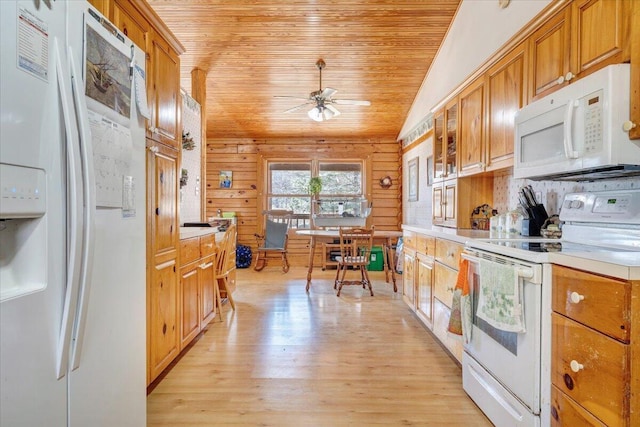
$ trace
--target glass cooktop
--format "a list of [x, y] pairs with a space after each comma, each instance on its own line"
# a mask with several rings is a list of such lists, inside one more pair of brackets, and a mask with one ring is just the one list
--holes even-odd
[[634, 250], [627, 249], [587, 245], [555, 239], [521, 240], [498, 240], [486, 240], [484, 243], [533, 252], [561, 252], [565, 253], [604, 252], [630, 252]]

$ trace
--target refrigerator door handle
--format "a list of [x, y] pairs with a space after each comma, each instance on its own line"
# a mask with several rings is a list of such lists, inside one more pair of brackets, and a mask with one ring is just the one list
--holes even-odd
[[74, 125], [75, 119], [73, 113], [72, 96], [67, 80], [68, 74], [63, 65], [58, 40], [54, 36], [53, 43], [53, 50], [59, 94], [62, 108], [67, 156], [67, 190], [68, 194], [67, 217], [68, 228], [67, 237], [67, 264], [65, 294], [56, 357], [56, 373], [58, 379], [64, 377], [68, 371], [70, 344], [77, 306], [79, 279], [81, 268], [81, 264], [83, 216], [82, 195], [81, 160], [80, 147], [77, 141], [77, 129]]
[[83, 80], [77, 65], [78, 63], [70, 46], [68, 49], [72, 88], [79, 134], [79, 138], [82, 166], [82, 176], [85, 206], [84, 213], [83, 245], [82, 256], [82, 267], [78, 295], [79, 300], [73, 337], [73, 344], [71, 358], [71, 370], [77, 369], [80, 364], [89, 301], [94, 250], [95, 228], [94, 224], [96, 207], [95, 182], [92, 143], [85, 97], [82, 84]]

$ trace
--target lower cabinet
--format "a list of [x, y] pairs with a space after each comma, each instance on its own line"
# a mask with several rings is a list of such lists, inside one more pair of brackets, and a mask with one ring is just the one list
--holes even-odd
[[184, 349], [215, 316], [217, 312], [215, 289], [215, 233], [203, 236], [180, 240], [180, 259], [182, 265], [180, 269], [180, 299], [181, 317], [180, 350]]
[[178, 276], [175, 260], [171, 260], [151, 268], [148, 300], [150, 304], [148, 316], [149, 344], [148, 352], [149, 356], [149, 383], [155, 379], [170, 363], [179, 353], [180, 349], [179, 336], [180, 326], [178, 322], [179, 309], [178, 304], [179, 299], [178, 290]]
[[584, 425], [633, 426], [640, 425], [640, 360], [638, 356], [640, 348], [638, 330], [640, 323], [639, 301], [640, 297], [640, 282], [619, 280], [565, 267], [553, 265], [551, 363], [552, 398], [551, 403], [551, 426]]
[[426, 326], [431, 327], [433, 326], [433, 274], [434, 264], [433, 257], [419, 252], [416, 258], [417, 271], [416, 278], [417, 283], [416, 302], [416, 312], [418, 316]]
[[403, 269], [403, 299], [427, 328], [429, 328], [444, 346], [457, 360], [461, 362], [463, 349], [461, 340], [453, 337], [448, 332], [448, 328], [453, 297], [453, 292], [457, 277], [460, 254], [463, 249], [463, 245], [453, 241], [420, 234], [406, 229], [403, 235], [404, 246], [403, 251], [404, 262]]

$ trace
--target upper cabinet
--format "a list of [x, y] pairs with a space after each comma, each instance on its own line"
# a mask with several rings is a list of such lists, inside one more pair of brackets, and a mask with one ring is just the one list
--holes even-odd
[[630, 24], [631, 2], [627, 0], [575, 0], [534, 32], [529, 39], [530, 63], [530, 98], [534, 100], [570, 83], [575, 79], [582, 77], [606, 65], [628, 61], [630, 57]]
[[[139, 47], [145, 51], [149, 52], [147, 44], [149, 37], [150, 26], [147, 20], [136, 9], [132, 8], [128, 1], [119, 0], [115, 0], [112, 5], [112, 23]], [[148, 61], [150, 57], [147, 53], [146, 57], [147, 61], [146, 67], [148, 67]]]
[[434, 114], [434, 165], [433, 176], [436, 181], [455, 177], [457, 173], [457, 122], [458, 110], [457, 97], [451, 101], [441, 110]]
[[488, 141], [485, 153], [486, 170], [490, 171], [505, 168], [513, 165], [514, 139], [514, 119], [516, 112], [526, 104], [526, 79], [527, 55], [526, 44], [522, 43], [494, 65], [487, 71], [485, 80], [487, 97], [486, 141]]
[[484, 108], [484, 91], [485, 87], [483, 78], [478, 78], [460, 93], [459, 99], [459, 171], [461, 176], [484, 171], [486, 165], [485, 161]]
[[163, 38], [155, 36], [150, 43], [151, 59], [151, 65], [148, 74], [150, 90], [151, 117], [147, 131], [147, 137], [154, 140], [179, 149], [181, 137], [178, 133], [181, 109], [179, 93], [180, 77], [180, 67], [178, 55]]

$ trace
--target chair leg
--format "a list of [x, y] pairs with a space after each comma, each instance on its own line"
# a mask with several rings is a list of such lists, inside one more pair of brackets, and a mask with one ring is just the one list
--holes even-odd
[[222, 284], [223, 287], [226, 292], [227, 298], [233, 310], [235, 311], [235, 303], [231, 293], [227, 285], [227, 277], [222, 277], [218, 279], [218, 283]]
[[218, 280], [215, 280], [214, 286], [215, 290], [215, 300], [214, 304], [217, 304], [218, 317], [219, 317], [221, 323], [223, 321], [221, 311], [222, 313], [222, 303], [220, 293], [219, 284]]
[[[369, 278], [368, 271], [367, 271], [365, 266], [362, 266], [362, 271], [365, 279], [364, 279], [367, 285], [370, 292], [371, 296], [375, 296], [374, 295], [372, 288], [371, 282]], [[364, 283], [363, 286], [364, 288]]]
[[341, 267], [339, 263], [336, 268], [336, 276], [334, 282], [334, 289], [337, 289], [338, 282], [339, 280], [339, 276], [341, 269]]
[[337, 295], [339, 298], [341, 291], [341, 290], [344, 284], [345, 274], [346, 276], [347, 265], [343, 266], [342, 271], [341, 279], [340, 279], [338, 288]]
[[254, 269], [256, 271], [260, 271], [265, 267], [266, 263], [265, 254], [262, 254], [262, 258], [261, 256], [261, 252], [259, 250], [257, 253]]
[[283, 272], [286, 273], [289, 271], [289, 265], [286, 252], [283, 252], [282, 255], [283, 268]]

